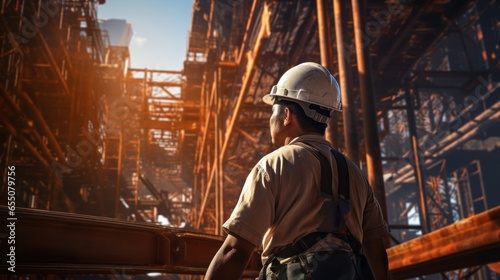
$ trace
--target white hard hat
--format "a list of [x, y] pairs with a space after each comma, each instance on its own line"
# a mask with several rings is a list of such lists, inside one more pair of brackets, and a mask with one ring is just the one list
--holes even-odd
[[328, 123], [330, 118], [317, 112], [316, 110], [309, 108], [310, 103], [317, 105], [322, 109], [329, 111], [331, 116], [332, 111], [341, 111], [341, 98], [339, 85], [335, 79], [326, 68], [319, 64], [311, 62], [304, 62], [286, 71], [280, 79], [277, 85], [273, 86], [271, 92], [263, 97], [263, 101], [267, 104], [272, 105], [276, 98], [293, 101], [297, 102], [303, 108], [306, 115], [316, 121], [324, 123]]

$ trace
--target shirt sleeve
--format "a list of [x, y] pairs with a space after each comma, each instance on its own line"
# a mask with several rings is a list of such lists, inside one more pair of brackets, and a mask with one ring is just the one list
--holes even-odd
[[247, 177], [238, 201], [229, 219], [222, 225], [223, 229], [227, 232], [233, 233], [250, 242], [258, 248], [261, 244], [263, 236], [270, 226], [274, 218], [275, 210], [274, 212], [275, 200], [271, 186], [273, 185], [272, 179], [260, 162], [255, 166]]
[[385, 221], [384, 221], [382, 212], [379, 204], [374, 195], [373, 191], [369, 187], [367, 202], [365, 206], [363, 222], [364, 237], [363, 240], [365, 242], [370, 242], [384, 237], [388, 232], [388, 227]]

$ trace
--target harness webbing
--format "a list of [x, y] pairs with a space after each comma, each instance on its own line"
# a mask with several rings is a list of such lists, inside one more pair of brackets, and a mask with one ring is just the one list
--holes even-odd
[[[348, 241], [347, 235], [349, 231], [346, 225], [347, 220], [349, 216], [349, 201], [350, 197], [349, 190], [349, 176], [347, 162], [344, 156], [339, 152], [333, 149], [330, 149], [337, 163], [338, 183], [338, 193], [339, 197], [338, 204], [338, 211], [336, 213], [336, 227], [341, 238]], [[307, 143], [301, 142], [296, 142], [295, 144], [305, 148], [315, 155], [321, 163], [321, 191], [333, 197], [333, 193], [331, 184], [332, 182], [332, 177], [331, 166], [327, 158], [313, 146]]]

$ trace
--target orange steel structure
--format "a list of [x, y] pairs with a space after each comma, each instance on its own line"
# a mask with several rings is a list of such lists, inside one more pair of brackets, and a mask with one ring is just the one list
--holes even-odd
[[[468, 279], [499, 279], [494, 263], [499, 261], [498, 209], [500, 196], [497, 186], [500, 148], [499, 39], [498, 15], [500, 8], [497, 1], [358, 1], [282, 1], [268, 0], [236, 1], [218, 0], [194, 1], [184, 69], [176, 70], [129, 69], [129, 47], [112, 45], [107, 31], [99, 27], [98, 5], [106, 5], [105, 0], [0, 0], [0, 165], [2, 182], [8, 182], [8, 166], [15, 166], [17, 181], [15, 199], [19, 217], [31, 222], [17, 227], [21, 240], [18, 250], [27, 256], [35, 250], [24, 272], [49, 273], [116, 273], [117, 263], [130, 274], [156, 271], [188, 275], [201, 274], [224, 234], [221, 227], [235, 205], [248, 171], [263, 155], [273, 150], [268, 129], [270, 110], [260, 99], [289, 67], [308, 60], [324, 64], [338, 79], [342, 89], [343, 111], [333, 117], [325, 136], [333, 146], [344, 152], [366, 172], [392, 232], [386, 243], [394, 278], [418, 277]], [[43, 261], [43, 240], [27, 238], [37, 228], [52, 242], [53, 259]], [[84, 239], [100, 250], [94, 254], [82, 245], [70, 245], [82, 236], [81, 231], [88, 233]], [[0, 184], [0, 205], [7, 205], [8, 184]], [[136, 242], [128, 257], [113, 250]], [[259, 262], [253, 261], [246, 275], [255, 275]], [[8, 235], [3, 226], [0, 241]]]

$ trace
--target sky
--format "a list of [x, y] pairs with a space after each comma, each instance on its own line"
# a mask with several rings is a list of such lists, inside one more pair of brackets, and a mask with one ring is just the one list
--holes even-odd
[[98, 10], [97, 14], [99, 19], [123, 19], [132, 24], [133, 37], [129, 47], [130, 53], [130, 63], [132, 68], [144, 68], [160, 70], [182, 70], [186, 54], [189, 29], [190, 29], [193, 0], [106, 0], [105, 5], [98, 5]]

